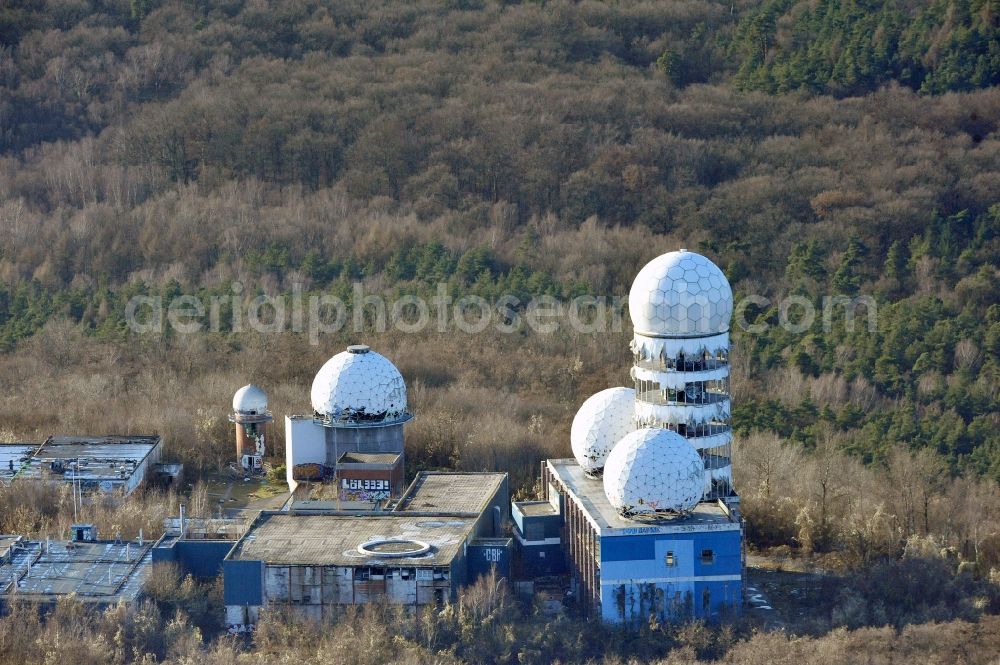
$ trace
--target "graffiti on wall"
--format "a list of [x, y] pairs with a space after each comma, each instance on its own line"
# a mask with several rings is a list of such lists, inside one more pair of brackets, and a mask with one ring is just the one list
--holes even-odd
[[340, 496], [341, 500], [348, 501], [374, 502], [389, 499], [391, 494], [390, 480], [384, 479], [355, 479], [341, 478]]

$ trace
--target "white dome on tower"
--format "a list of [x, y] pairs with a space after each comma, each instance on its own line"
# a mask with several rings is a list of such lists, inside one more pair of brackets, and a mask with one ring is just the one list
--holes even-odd
[[234, 396], [232, 404], [234, 412], [245, 414], [261, 414], [267, 411], [268, 400], [265, 392], [259, 387], [253, 384], [249, 384], [237, 390]]
[[593, 395], [583, 403], [574, 418], [571, 429], [571, 443], [574, 456], [582, 468], [588, 472], [594, 472], [604, 467], [606, 458], [616, 443], [623, 437], [635, 429], [635, 410], [634, 406], [635, 392], [633, 388], [617, 387], [601, 391]]
[[713, 335], [728, 332], [733, 310], [733, 294], [728, 281], [723, 272], [709, 259], [699, 254], [682, 250], [664, 254], [647, 263], [635, 278], [629, 294], [629, 309], [635, 333], [655, 337], [673, 337]]
[[669, 429], [644, 428], [626, 435], [613, 449], [605, 463], [603, 480], [605, 492], [609, 501], [618, 512], [626, 516], [664, 511], [683, 512], [691, 509], [700, 501], [705, 488], [705, 469], [701, 457], [685, 438]]
[[334, 356], [324, 364], [317, 374], [312, 384], [311, 401], [314, 411], [334, 421], [357, 423], [388, 423], [408, 420], [405, 382], [398, 369], [386, 358], [364, 345], [355, 345]]

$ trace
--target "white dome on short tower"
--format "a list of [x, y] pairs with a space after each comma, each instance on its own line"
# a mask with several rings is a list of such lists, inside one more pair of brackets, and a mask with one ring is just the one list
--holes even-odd
[[616, 443], [627, 434], [635, 430], [635, 411], [634, 407], [635, 393], [634, 388], [616, 387], [600, 391], [589, 398], [582, 404], [574, 418], [571, 429], [571, 442], [573, 453], [577, 461], [586, 472], [593, 473], [604, 467], [606, 458]]
[[389, 423], [408, 419], [405, 382], [398, 369], [386, 358], [364, 345], [355, 345], [334, 356], [324, 364], [317, 374], [312, 384], [311, 401], [314, 411], [330, 420], [357, 423]]
[[636, 276], [629, 294], [629, 309], [635, 332], [643, 336], [662, 337], [713, 335], [728, 332], [733, 310], [733, 294], [728, 281], [723, 272], [709, 259], [699, 254], [682, 249], [664, 254], [647, 263]]
[[236, 391], [232, 404], [234, 412], [244, 414], [262, 414], [267, 411], [268, 403], [266, 393], [259, 387], [253, 384], [249, 384]]
[[705, 479], [704, 463], [697, 452], [684, 437], [670, 430], [655, 428], [644, 428], [628, 434], [616, 444], [605, 463], [603, 480], [605, 493], [612, 506], [624, 517], [665, 511], [684, 512], [694, 508], [703, 496]]

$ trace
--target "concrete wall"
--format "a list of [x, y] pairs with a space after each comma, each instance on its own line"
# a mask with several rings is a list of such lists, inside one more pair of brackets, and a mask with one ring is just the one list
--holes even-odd
[[495, 493], [479, 516], [473, 529], [472, 537], [485, 538], [499, 537], [503, 536], [503, 524], [511, 519], [510, 509], [509, 486], [508, 478], [506, 476], [498, 487]]
[[306, 463], [326, 464], [326, 429], [314, 421], [311, 417], [299, 416], [286, 416], [285, 420], [286, 440], [286, 476], [290, 491], [294, 491], [298, 484], [293, 477], [294, 465]]
[[392, 425], [373, 427], [341, 428], [325, 428], [326, 444], [326, 451], [325, 464], [331, 467], [335, 465], [341, 454], [348, 453], [398, 453], [402, 454], [404, 450], [403, 422]]
[[[338, 493], [342, 501], [378, 501], [398, 497], [402, 494], [405, 476], [403, 467], [401, 463], [393, 466], [349, 463], [341, 465], [337, 472], [339, 483]], [[365, 486], [364, 481], [386, 481], [385, 489], [370, 485]], [[360, 481], [353, 484], [349, 481]]]
[[289, 607], [300, 616], [318, 621], [334, 619], [349, 605], [385, 602], [413, 608], [454, 598], [457, 587], [463, 579], [465, 566], [464, 557], [456, 557], [451, 568], [381, 567], [360, 567], [264, 565], [259, 562], [225, 561], [225, 596], [227, 624], [231, 626], [256, 622], [260, 608], [273, 604]]
[[136, 469], [123, 485], [124, 489], [124, 494], [128, 496], [147, 479], [148, 474], [150, 474], [155, 464], [159, 462], [162, 456], [162, 452], [163, 442], [161, 437], [157, 442], [145, 458], [138, 463]]

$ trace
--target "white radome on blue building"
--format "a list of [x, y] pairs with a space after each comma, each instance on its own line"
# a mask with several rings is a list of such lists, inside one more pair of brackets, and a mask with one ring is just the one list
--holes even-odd
[[603, 472], [603, 486], [609, 502], [623, 516], [647, 515], [667, 511], [678, 513], [689, 511], [697, 505], [705, 490], [704, 483], [703, 462], [695, 449], [685, 440], [673, 431], [659, 428], [643, 428], [625, 436], [617, 443], [608, 458]]
[[547, 574], [560, 571], [552, 562], [552, 554], [561, 554], [578, 600], [609, 622], [636, 623], [656, 616], [663, 620], [690, 618], [717, 620], [739, 612], [743, 602], [744, 536], [738, 496], [732, 485], [731, 443], [732, 437], [729, 379], [729, 328], [733, 310], [733, 292], [723, 272], [709, 258], [682, 249], [653, 258], [636, 276], [628, 298], [634, 331], [632, 343], [634, 388], [607, 388], [582, 403], [570, 433], [575, 460], [547, 460], [542, 466], [543, 501], [514, 503], [512, 515], [525, 569]]
[[590, 473], [599, 473], [604, 467], [607, 458], [615, 444], [626, 435], [636, 429], [634, 409], [635, 393], [633, 388], [616, 387], [600, 391], [586, 400], [577, 412], [571, 427], [571, 445], [575, 458], [584, 470]]

